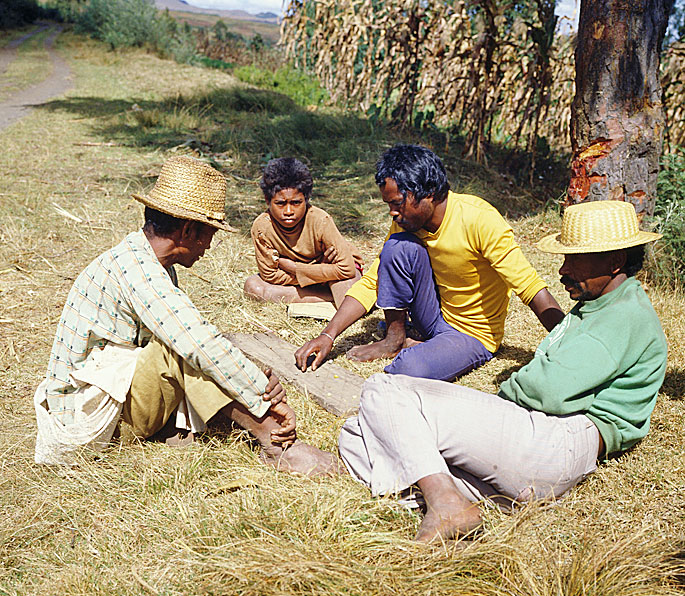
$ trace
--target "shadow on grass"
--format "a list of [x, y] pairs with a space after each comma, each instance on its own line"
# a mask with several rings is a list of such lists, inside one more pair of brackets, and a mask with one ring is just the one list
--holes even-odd
[[[92, 119], [91, 132], [103, 141], [139, 148], [147, 154], [151, 148], [191, 150], [231, 177], [239, 187], [248, 185], [245, 193], [239, 192], [239, 202], [249, 202], [261, 210], [257, 181], [266, 162], [274, 157], [295, 156], [309, 165], [315, 178], [314, 200], [340, 222], [343, 230], [367, 232], [375, 228], [381, 202], [379, 197], [370, 202], [369, 195], [376, 190], [372, 178], [375, 160], [390, 141], [391, 131], [359, 116], [322, 110], [310, 111], [299, 106], [287, 96], [271, 91], [251, 88], [231, 87], [186, 96], [178, 95], [155, 101], [138, 98], [108, 100], [98, 97], [72, 97], [54, 100], [39, 107], [45, 110], [66, 112], [84, 119]], [[329, 182], [349, 181], [364, 178], [359, 184], [349, 186], [350, 196], [342, 203], [337, 192], [331, 192]], [[249, 229], [255, 214], [246, 209], [232, 214], [231, 223], [245, 231]], [[139, 181], [142, 188], [149, 186], [149, 181], [141, 171]]]
[[[521, 190], [523, 164], [521, 152], [492, 145], [489, 149], [490, 166], [478, 165], [463, 158], [463, 144], [453, 138], [448, 144], [445, 135], [437, 131], [397, 130], [385, 124], [351, 113], [323, 109], [307, 110], [287, 96], [270, 90], [242, 87], [227, 87], [185, 95], [178, 94], [154, 101], [142, 98], [114, 99], [81, 96], [58, 99], [42, 105], [39, 109], [67, 112], [91, 121], [92, 133], [104, 141], [138, 148], [146, 153], [157, 149], [193, 151], [232, 178], [238, 186], [249, 185], [246, 192], [238, 191], [239, 200], [263, 208], [256, 187], [263, 166], [273, 157], [296, 156], [310, 166], [315, 182], [313, 201], [329, 211], [344, 232], [362, 234], [377, 231], [379, 220], [385, 213], [373, 180], [374, 164], [383, 150], [399, 141], [424, 144], [432, 148], [443, 158], [454, 190], [483, 196], [512, 220], [542, 209], [549, 199], [559, 196], [565, 177], [559, 173], [565, 164], [552, 157], [537, 160], [541, 174], [534, 178], [539, 184], [531, 191]], [[254, 215], [249, 208], [229, 215], [232, 225], [248, 232]], [[139, 182], [142, 189], [150, 184], [141, 171]], [[339, 200], [342, 186], [346, 200]]]
[[[352, 167], [359, 165], [367, 172], [369, 151], [374, 159], [384, 139], [377, 139], [377, 128], [370, 120], [353, 115], [307, 110], [299, 106], [288, 97], [272, 91], [238, 87], [208, 91], [189, 96], [178, 95], [155, 101], [133, 98], [126, 100], [108, 100], [97, 97], [74, 97], [47, 102], [40, 108], [52, 111], [65, 111], [87, 118], [98, 118], [92, 125], [93, 132], [107, 140], [116, 140], [135, 147], [174, 147], [192, 134], [215, 155], [244, 152], [248, 162], [253, 165], [281, 155], [298, 155], [315, 169], [333, 164]], [[341, 175], [349, 178], [350, 172], [345, 170]]]
[[[368, 344], [383, 338], [385, 334], [377, 329], [379, 321], [378, 316], [366, 316], [361, 323], [362, 329], [353, 334], [344, 337], [343, 341], [336, 342], [328, 358], [332, 359], [345, 354], [350, 349], [355, 346]], [[378, 315], [376, 310], [372, 315]]]
[[511, 375], [533, 359], [535, 352], [533, 350], [502, 344], [494, 356], [497, 358], [515, 361], [517, 364], [510, 366], [504, 370], [500, 371], [496, 376], [495, 380], [497, 387], [511, 376]]
[[[380, 322], [384, 321], [382, 312], [375, 311], [376, 316], [367, 316], [361, 323], [362, 329], [353, 334], [346, 336], [343, 341], [336, 342], [329, 356], [332, 359], [345, 354], [351, 347], [359, 345], [366, 345], [385, 337], [385, 331], [378, 328]], [[533, 359], [535, 351], [514, 346], [503, 344], [494, 357], [517, 362], [496, 375], [496, 384], [499, 385], [522, 367]], [[421, 339], [415, 329], [411, 328], [407, 332], [407, 336], [417, 340]]]
[[676, 369], [666, 371], [665, 379], [660, 391], [669, 398], [675, 400], [682, 400], [685, 396], [685, 370], [681, 369]]

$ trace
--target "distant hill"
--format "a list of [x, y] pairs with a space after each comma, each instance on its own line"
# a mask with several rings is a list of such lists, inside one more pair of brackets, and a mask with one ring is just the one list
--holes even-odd
[[270, 12], [265, 12], [254, 15], [242, 10], [225, 10], [202, 8], [194, 6], [183, 0], [155, 0], [156, 7], [163, 10], [167, 9], [171, 11], [190, 13], [196, 13], [216, 15], [226, 18], [276, 24], [278, 23], [279, 19], [278, 15]]

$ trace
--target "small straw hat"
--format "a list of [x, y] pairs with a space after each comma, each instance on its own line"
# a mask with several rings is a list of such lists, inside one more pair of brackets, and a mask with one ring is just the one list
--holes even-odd
[[640, 231], [635, 209], [632, 204], [620, 201], [594, 201], [569, 206], [563, 213], [561, 233], [547, 236], [537, 243], [537, 248], [544, 252], [562, 254], [597, 253], [628, 248], [660, 239], [662, 234]]
[[198, 221], [226, 231], [236, 231], [225, 220], [226, 180], [222, 174], [207, 164], [196, 159], [186, 156], [171, 157], [165, 162], [154, 186], [147, 195], [132, 194], [133, 198], [152, 208], [177, 218]]

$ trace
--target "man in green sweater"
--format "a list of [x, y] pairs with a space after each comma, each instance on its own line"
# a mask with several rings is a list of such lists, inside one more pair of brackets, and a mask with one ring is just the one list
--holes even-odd
[[633, 206], [624, 202], [602, 201], [570, 206], [564, 213], [561, 234], [546, 237], [538, 243], [539, 250], [565, 255], [560, 275], [566, 290], [578, 303], [538, 346], [533, 360], [504, 382], [495, 396], [454, 384], [399, 375], [373, 375], [363, 386], [359, 415], [346, 421], [340, 436], [340, 455], [351, 473], [370, 487], [374, 495], [398, 493], [416, 484], [424, 496], [427, 512], [416, 538], [425, 542], [465, 535], [482, 523], [477, 502], [488, 500], [504, 508], [516, 502], [560, 497], [596, 469], [596, 462], [624, 452], [646, 435], [652, 410], [665, 375], [667, 348], [660, 321], [635, 275], [642, 265], [645, 244], [661, 236], [640, 231]]

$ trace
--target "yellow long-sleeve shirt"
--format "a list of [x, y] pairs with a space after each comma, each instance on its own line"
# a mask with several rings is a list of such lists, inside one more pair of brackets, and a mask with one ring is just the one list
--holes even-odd
[[[444, 219], [435, 233], [422, 230], [415, 233], [427, 248], [439, 292], [443, 317], [453, 327], [481, 341], [491, 353], [497, 350], [502, 340], [510, 295], [513, 290], [526, 305], [546, 285], [525, 257], [515, 240], [511, 227], [493, 206], [478, 197], [449, 192]], [[358, 300], [368, 311], [374, 304], [377, 294], [377, 272], [379, 261], [378, 257], [367, 272], [346, 294]], [[403, 231], [394, 221], [387, 236]]]

